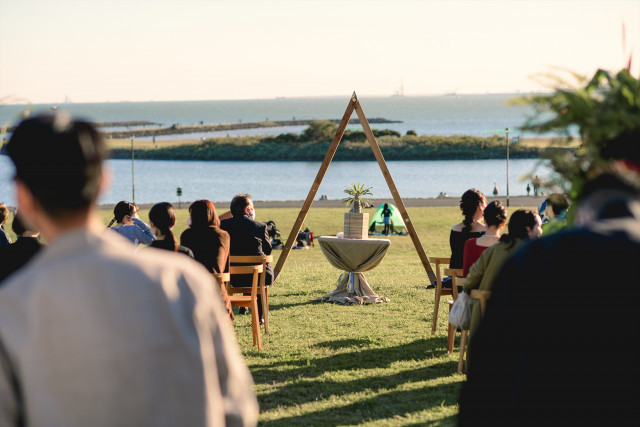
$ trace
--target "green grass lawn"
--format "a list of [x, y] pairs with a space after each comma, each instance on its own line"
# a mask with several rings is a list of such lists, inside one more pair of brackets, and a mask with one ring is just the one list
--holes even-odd
[[[390, 302], [365, 306], [346, 306], [313, 301], [315, 297], [326, 295], [332, 291], [341, 272], [327, 262], [317, 244], [309, 250], [293, 250], [270, 294], [270, 335], [263, 334], [263, 351], [258, 351], [252, 344], [250, 316], [238, 316], [233, 325], [245, 359], [253, 375], [260, 406], [260, 425], [456, 425], [458, 395], [464, 378], [456, 373], [458, 352], [448, 355], [446, 350], [447, 298], [443, 298], [436, 335], [430, 333], [434, 296], [433, 290], [425, 290], [428, 278], [409, 236], [390, 236], [391, 247], [380, 265], [365, 275], [377, 295], [388, 297]], [[446, 256], [450, 254], [448, 240], [450, 227], [462, 219], [458, 207], [408, 208], [409, 213], [428, 256]], [[337, 234], [343, 227], [343, 208], [312, 208], [305, 223], [316, 236]], [[298, 209], [258, 209], [257, 219], [263, 221], [274, 220], [285, 240], [298, 213]], [[187, 210], [178, 211], [178, 224], [174, 230], [177, 236], [186, 228]], [[100, 211], [106, 225], [111, 216], [111, 211]], [[148, 222], [148, 211], [140, 211], [140, 217]], [[273, 251], [276, 261], [282, 251]]]

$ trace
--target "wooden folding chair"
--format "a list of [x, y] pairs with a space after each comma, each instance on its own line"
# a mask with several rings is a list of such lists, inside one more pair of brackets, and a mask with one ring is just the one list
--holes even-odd
[[265, 284], [265, 280], [266, 274], [263, 273], [266, 271], [266, 264], [273, 262], [273, 255], [255, 256], [237, 256], [229, 255], [229, 261], [231, 265], [237, 264], [252, 265], [261, 265], [262, 269], [260, 275], [258, 292], [261, 296], [262, 309], [264, 321], [265, 333], [269, 333], [269, 311], [268, 288]]
[[450, 261], [450, 257], [428, 257], [429, 261], [435, 265], [436, 282], [434, 307], [432, 323], [432, 329], [431, 333], [434, 334], [436, 329], [441, 296], [444, 295], [452, 295], [451, 290], [442, 288], [442, 275], [441, 270], [444, 265], [448, 265]]
[[[486, 302], [490, 297], [491, 291], [487, 290], [473, 289], [469, 294], [471, 298], [479, 300], [481, 309], [481, 314], [483, 318], [484, 316], [486, 306]], [[462, 330], [461, 334], [460, 349], [458, 368], [457, 372], [462, 375], [462, 371], [464, 362], [464, 355], [467, 344], [467, 340], [469, 331], [467, 330]]]
[[[458, 296], [458, 287], [462, 287], [464, 282], [463, 269], [452, 269], [448, 268], [444, 270], [444, 274], [452, 277], [452, 286], [451, 290], [447, 289], [445, 290], [450, 292], [449, 295], [452, 295], [453, 299], [448, 301], [449, 308], [449, 312], [451, 311], [451, 307]], [[452, 353], [454, 344], [456, 328], [449, 323], [448, 324], [448, 330], [447, 347], [448, 353]]]
[[[229, 273], [213, 273], [219, 281], [227, 278], [226, 283], [230, 301], [232, 306], [251, 308], [253, 339], [253, 345], [257, 345], [259, 350], [262, 350], [262, 345], [260, 331], [260, 321], [258, 313], [258, 300], [257, 302], [259, 275], [263, 272], [262, 265], [236, 266], [231, 265], [229, 269]], [[252, 283], [251, 287], [233, 287], [229, 286], [230, 277], [236, 274], [252, 274]], [[249, 293], [249, 295], [241, 295], [245, 293]]]

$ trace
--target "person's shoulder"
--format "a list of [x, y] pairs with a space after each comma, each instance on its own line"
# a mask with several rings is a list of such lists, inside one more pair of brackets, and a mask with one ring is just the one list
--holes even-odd
[[451, 229], [451, 231], [458, 232], [462, 232], [463, 228], [464, 228], [464, 224], [462, 223], [457, 223], [459, 224], [455, 224]]
[[220, 222], [220, 228], [224, 230], [228, 229], [229, 228], [236, 222], [234, 219], [234, 217], [228, 217], [230, 218], [222, 219]]
[[473, 237], [475, 238], [471, 238], [465, 241], [465, 248], [468, 247], [476, 246], [477, 244], [477, 237]]
[[211, 227], [212, 231], [221, 239], [228, 239], [229, 237], [229, 233], [225, 230], [220, 227], [216, 227], [215, 226]]

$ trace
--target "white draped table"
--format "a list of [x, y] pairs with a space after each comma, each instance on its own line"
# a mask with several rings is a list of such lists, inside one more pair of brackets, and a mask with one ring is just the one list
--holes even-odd
[[381, 302], [388, 302], [389, 298], [378, 296], [369, 286], [363, 273], [376, 267], [383, 259], [390, 245], [390, 239], [350, 239], [327, 236], [321, 236], [317, 240], [321, 249], [328, 261], [335, 267], [345, 271], [339, 278], [336, 289], [326, 296], [316, 298], [316, 300], [346, 304], [369, 304]]

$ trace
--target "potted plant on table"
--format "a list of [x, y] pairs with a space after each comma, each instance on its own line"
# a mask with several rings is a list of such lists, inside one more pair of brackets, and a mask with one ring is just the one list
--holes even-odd
[[352, 184], [343, 190], [348, 196], [341, 201], [348, 206], [353, 206], [350, 212], [345, 213], [344, 218], [344, 238], [368, 239], [368, 230], [369, 214], [361, 212], [363, 203], [370, 204], [372, 201], [364, 196], [373, 196], [371, 192], [371, 187], [366, 188], [363, 184]]

